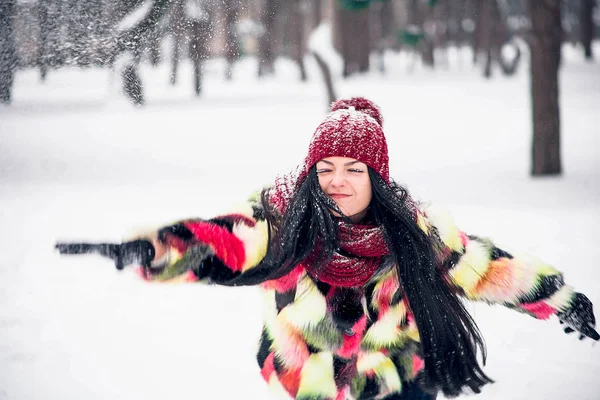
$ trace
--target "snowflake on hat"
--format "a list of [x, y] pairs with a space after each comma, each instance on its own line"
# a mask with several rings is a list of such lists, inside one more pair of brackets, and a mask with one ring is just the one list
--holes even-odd
[[332, 103], [330, 113], [317, 128], [312, 138], [304, 165], [305, 175], [315, 163], [324, 158], [334, 156], [354, 158], [366, 164], [381, 176], [385, 181], [389, 183], [389, 161], [387, 144], [382, 127], [382, 117], [379, 108], [368, 99], [359, 97], [342, 100]]

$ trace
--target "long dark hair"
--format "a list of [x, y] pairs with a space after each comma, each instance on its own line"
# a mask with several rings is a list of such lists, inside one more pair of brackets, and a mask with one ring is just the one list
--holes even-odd
[[477, 352], [479, 347], [485, 364], [486, 352], [484, 340], [477, 326], [449, 281], [436, 257], [436, 250], [441, 245], [441, 241], [432, 235], [427, 235], [417, 224], [408, 191], [394, 182], [389, 185], [377, 174], [369, 168], [373, 194], [370, 210], [376, 223], [383, 228], [389, 250], [395, 260], [400, 283], [406, 294], [410, 308], [414, 315], [419, 332], [425, 363], [422, 385], [432, 390], [441, 389], [446, 397], [452, 397], [460, 395], [466, 385], [477, 394], [485, 384], [493, 382], [482, 370], [477, 359]]
[[[482, 386], [493, 381], [481, 370], [476, 353], [481, 350], [483, 363], [486, 357], [485, 343], [477, 326], [455, 291], [436, 258], [436, 249], [442, 244], [435, 236], [426, 234], [417, 224], [414, 207], [406, 189], [394, 182], [389, 184], [369, 167], [373, 195], [369, 212], [375, 223], [382, 228], [391, 255], [395, 260], [400, 284], [405, 293], [419, 331], [425, 364], [421, 383], [423, 387], [432, 391], [442, 390], [445, 396], [451, 397], [460, 395], [466, 386], [478, 394]], [[337, 246], [337, 225], [331, 210], [343, 215], [334, 202], [324, 194], [319, 185], [314, 165], [298, 187], [283, 216], [269, 203], [267, 190], [262, 193], [262, 203], [270, 234], [267, 254], [261, 263], [234, 280], [233, 285], [251, 285], [282, 277], [288, 273], [311, 254], [317, 245], [321, 252], [318, 262], [325, 263], [330, 259]]]

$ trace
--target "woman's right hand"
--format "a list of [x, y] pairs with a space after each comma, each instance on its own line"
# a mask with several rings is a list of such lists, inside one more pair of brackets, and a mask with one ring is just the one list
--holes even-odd
[[[120, 270], [129, 265], [134, 264], [140, 265], [144, 268], [150, 268], [153, 260], [157, 254], [155, 247], [149, 240], [133, 240], [135, 241], [124, 242], [120, 244], [110, 243], [90, 243], [62, 242], [56, 243], [55, 248], [62, 254], [70, 255], [85, 254], [98, 254], [111, 259], [115, 263], [115, 267]], [[163, 255], [166, 249], [163, 245], [158, 249]]]

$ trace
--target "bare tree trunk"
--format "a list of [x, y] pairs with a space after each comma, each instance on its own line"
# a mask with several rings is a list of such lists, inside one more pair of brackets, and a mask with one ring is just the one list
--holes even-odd
[[38, 11], [40, 27], [40, 37], [38, 57], [38, 64], [42, 81], [45, 80], [49, 69], [59, 66], [64, 62], [64, 50], [61, 45], [61, 27], [67, 18], [62, 11], [63, 2], [50, 0], [40, 0], [38, 4]]
[[116, 8], [112, 0], [99, 0], [98, 22], [96, 32], [96, 62], [98, 65], [105, 66], [110, 63], [111, 52], [112, 34], [114, 27], [112, 26], [114, 13]]
[[595, 0], [581, 0], [580, 11], [580, 19], [579, 23], [580, 27], [580, 39], [584, 49], [585, 57], [588, 61], [593, 59], [592, 46], [592, 42], [594, 33], [593, 11], [595, 4]]
[[279, 9], [279, 0], [265, 0], [264, 7], [261, 11], [261, 21], [265, 30], [263, 35], [260, 39], [259, 46], [259, 57], [258, 76], [260, 77], [267, 74], [271, 74], [274, 72], [275, 50], [276, 52], [275, 45], [278, 42], [276, 38], [275, 26], [276, 19]]
[[381, 73], [385, 73], [385, 67], [384, 58], [385, 50], [392, 47], [393, 43], [396, 39], [394, 27], [394, 15], [392, 1], [382, 1], [380, 2], [376, 2], [371, 5], [370, 25], [371, 41], [371, 47], [377, 51], [378, 57], [378, 68]]
[[424, 35], [421, 44], [421, 49], [422, 61], [425, 66], [432, 68], [436, 67], [435, 66], [434, 44], [431, 37], [429, 33], [425, 28], [430, 21], [428, 21], [431, 17], [431, 7], [427, 6], [427, 12], [422, 14], [422, 21], [423, 31]]
[[312, 52], [313, 56], [314, 56], [319, 67], [322, 73], [328, 96], [328, 105], [334, 102], [337, 98], [335, 92], [332, 78], [330, 69], [328, 65], [320, 55], [316, 52]]
[[[478, 11], [481, 4], [476, 0], [466, 0], [465, 5], [463, 18], [463, 22], [461, 22], [461, 31], [465, 40], [465, 43], [471, 45], [473, 52], [473, 57], [472, 62], [475, 66], [477, 59], [476, 60], [477, 40], [478, 42], [477, 33], [477, 25]], [[472, 26], [473, 30], [470, 32], [466, 29], [468, 25], [463, 24], [468, 21], [473, 22], [475, 26]]]
[[197, 96], [200, 96], [202, 87], [202, 70], [204, 61], [209, 58], [209, 38], [211, 37], [212, 23], [212, 13], [209, 17], [202, 19], [190, 19], [189, 24], [190, 28], [189, 55], [194, 67], [194, 89]]
[[304, 16], [301, 9], [301, 0], [287, 0], [286, 26], [285, 30], [289, 38], [288, 45], [291, 58], [295, 61], [298, 66], [300, 74], [300, 78], [303, 82], [307, 80], [307, 74], [304, 62], [305, 45], [304, 40]]
[[173, 86], [176, 84], [178, 71], [179, 62], [181, 57], [181, 49], [184, 33], [185, 5], [183, 0], [175, 0], [172, 4], [170, 26], [172, 27], [173, 47], [171, 62], [171, 71], [170, 82]]
[[312, 9], [311, 7], [312, 15], [312, 27], [313, 29], [318, 26], [320, 25], [322, 18], [322, 0], [312, 0]]
[[532, 34], [530, 39], [531, 57], [531, 82], [533, 125], [532, 162], [531, 174], [535, 176], [561, 174], [562, 170], [560, 155], [560, 124], [558, 74], [560, 61], [562, 34], [560, 0], [530, 0], [529, 4]]
[[370, 11], [368, 8], [359, 10], [349, 10], [344, 8], [335, 0], [333, 9], [334, 42], [343, 59], [343, 76], [346, 77], [354, 73], [367, 72], [369, 69], [369, 60], [371, 45], [369, 22]]
[[87, 14], [84, 20], [85, 28], [87, 31], [87, 36], [84, 42], [84, 51], [88, 58], [87, 63], [102, 67], [106, 60], [102, 52], [102, 48], [101, 44], [104, 32], [103, 31], [104, 26], [103, 15], [103, 0], [86, 0], [86, 5], [83, 12]]
[[410, 24], [421, 37], [422, 38], [415, 43], [415, 48], [421, 56], [421, 60], [423, 64], [429, 67], [434, 67], [435, 63], [433, 44], [424, 28], [425, 28], [426, 18], [430, 16], [431, 12], [426, 12], [423, 7], [429, 8], [428, 4], [424, 6], [419, 0], [410, 0], [408, 10]]
[[474, 63], [479, 55], [484, 55], [484, 63], [483, 74], [485, 78], [490, 78], [492, 74], [492, 68], [497, 64], [506, 76], [514, 74], [518, 66], [521, 56], [519, 47], [513, 44], [516, 53], [514, 59], [505, 59], [502, 53], [502, 47], [510, 40], [508, 26], [506, 20], [503, 18], [498, 0], [481, 0], [476, 4], [477, 10], [477, 14], [474, 38]]
[[94, 18], [95, 8], [97, 4], [93, 1], [69, 0], [67, 7], [68, 12], [66, 15], [68, 19], [68, 24], [67, 29], [68, 33], [69, 53], [68, 57], [69, 63], [82, 66], [88, 66], [92, 60], [92, 54], [90, 46], [90, 39], [94, 23], [97, 22]]
[[437, 3], [432, 7], [430, 7], [430, 13], [432, 17], [435, 29], [432, 35], [432, 53], [435, 64], [449, 68], [448, 49], [451, 35], [449, 27], [450, 23], [449, 19], [451, 14], [451, 6], [449, 0], [437, 0]]
[[149, 37], [147, 47], [148, 45], [149, 60], [151, 65], [155, 67], [160, 63], [161, 59], [161, 53], [160, 49], [161, 43], [161, 36], [159, 30], [155, 29]]
[[483, 54], [485, 56], [483, 73], [486, 78], [492, 77], [492, 70], [493, 44], [492, 44], [494, 32], [494, 18], [498, 7], [496, 0], [481, 0], [476, 3], [477, 10], [476, 13], [476, 22], [474, 36], [474, 62], [476, 62], [479, 55]]
[[14, 40], [13, 21], [16, 9], [16, 0], [2, 0], [0, 3], [0, 103], [10, 104], [12, 97], [12, 91], [15, 73], [17, 65], [17, 58]]
[[237, 32], [237, 27], [236, 27], [242, 7], [240, 0], [227, 0], [224, 11], [225, 15], [226, 37], [226, 58], [227, 62], [226, 79], [230, 80], [232, 77], [233, 64], [240, 58], [240, 49]]
[[38, 55], [37, 64], [40, 70], [41, 81], [45, 81], [47, 75], [48, 67], [49, 38], [50, 34], [52, 20], [49, 14], [50, 10], [49, 11], [50, 4], [49, 0], [40, 0], [38, 4], [38, 12], [40, 28], [40, 40], [38, 50]]

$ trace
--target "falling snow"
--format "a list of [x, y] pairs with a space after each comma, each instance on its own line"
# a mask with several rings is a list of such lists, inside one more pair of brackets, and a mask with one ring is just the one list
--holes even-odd
[[[61, 259], [53, 250], [54, 241], [72, 239], [117, 241], [134, 231], [188, 217], [210, 217], [233, 205], [304, 159], [310, 137], [324, 116], [325, 95], [314, 59], [307, 60], [308, 82], [298, 83], [296, 67], [286, 59], [277, 60], [277, 74], [265, 80], [257, 80], [255, 58], [240, 59], [231, 82], [222, 74], [227, 61], [217, 57], [206, 64], [202, 99], [190, 93], [192, 64], [181, 62], [181, 80], [174, 86], [168, 85], [169, 65], [142, 66], [139, 72], [147, 84], [147, 106], [138, 110], [122, 97], [113, 71], [92, 67], [86, 69], [64, 68], [50, 73], [44, 85], [35, 70], [17, 72], [12, 105], [0, 107], [0, 254], [0, 399], [162, 399], [271, 398], [253, 358], [262, 322], [260, 294], [252, 288], [224, 288], [195, 285], [148, 285], [129, 271], [118, 273], [108, 261], [92, 257]], [[417, 68], [408, 74], [409, 56], [389, 54], [387, 77], [375, 72], [344, 81], [335, 73], [341, 96], [365, 95], [381, 106], [390, 153], [391, 176], [409, 187], [415, 197], [447, 205], [465, 232], [493, 237], [503, 248], [529, 251], [566, 273], [564, 279], [600, 306], [599, 246], [600, 228], [600, 82], [597, 64], [586, 64], [578, 53], [566, 48], [561, 79], [564, 177], [532, 180], [528, 175], [530, 137], [529, 84], [526, 71], [514, 77], [484, 81], [469, 65], [470, 55], [451, 51], [451, 66], [434, 72]], [[544, 323], [505, 308], [468, 305], [487, 340], [489, 359], [485, 371], [498, 382], [483, 389], [485, 400], [565, 399], [596, 400], [599, 392], [600, 354], [597, 346], [564, 334], [555, 318]]]

